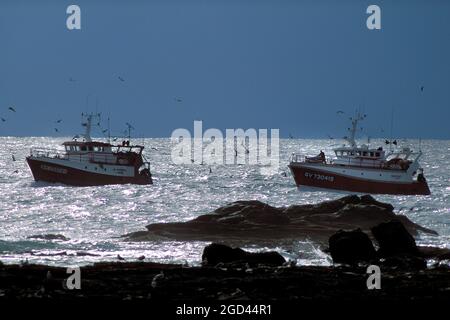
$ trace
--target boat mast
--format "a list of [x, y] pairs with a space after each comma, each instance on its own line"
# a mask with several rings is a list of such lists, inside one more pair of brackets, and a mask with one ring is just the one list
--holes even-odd
[[367, 116], [365, 115], [361, 115], [360, 112], [357, 112], [355, 116], [350, 118], [352, 126], [349, 128], [347, 129], [350, 131], [350, 135], [349, 137], [345, 137], [345, 140], [349, 143], [350, 147], [355, 148], [357, 147], [356, 141], [355, 140], [358, 122], [362, 120]]
[[93, 114], [86, 114], [82, 113], [82, 117], [86, 117], [86, 122], [83, 122], [82, 124], [85, 128], [84, 138], [86, 142], [92, 142], [91, 136], [92, 120], [95, 116], [100, 122], [100, 115], [99, 113]]

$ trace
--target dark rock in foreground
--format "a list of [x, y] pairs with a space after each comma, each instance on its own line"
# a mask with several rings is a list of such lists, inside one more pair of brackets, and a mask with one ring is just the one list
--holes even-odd
[[231, 241], [270, 242], [281, 240], [302, 239], [307, 238], [325, 243], [331, 235], [341, 229], [351, 230], [359, 228], [368, 234], [371, 228], [381, 223], [395, 219], [399, 220], [412, 235], [417, 235], [419, 231], [427, 233], [436, 234], [436, 232], [417, 225], [404, 216], [394, 214], [392, 205], [380, 202], [369, 196], [360, 196], [353, 195], [334, 200], [312, 205], [297, 205], [277, 208], [258, 201], [238, 201], [217, 209], [213, 213], [202, 215], [188, 222], [158, 223], [148, 225], [146, 231], [132, 233], [124, 236], [128, 241], [148, 241], [160, 239], [173, 239], [183, 241], [195, 240], [200, 241]]
[[376, 226], [371, 229], [373, 235], [379, 246], [378, 254], [383, 257], [386, 257], [404, 254], [409, 255], [418, 255], [419, 253], [418, 249], [416, 245], [414, 237], [409, 233], [400, 221], [396, 220], [391, 221], [382, 223]]
[[[267, 267], [255, 268], [250, 272], [244, 268], [183, 267], [179, 265], [166, 265], [141, 262], [137, 263], [103, 263], [81, 268], [81, 290], [67, 290], [61, 285], [69, 276], [64, 268], [39, 265], [0, 265], [0, 303], [13, 300], [54, 301], [140, 301], [154, 301], [160, 303], [171, 301], [177, 302], [202, 301], [234, 301], [239, 300], [262, 301], [287, 300], [300, 302], [317, 301], [349, 302], [353, 303], [363, 301], [373, 303], [381, 301], [390, 302], [420, 301], [441, 302], [450, 301], [450, 269], [442, 268], [408, 272], [393, 270], [381, 270], [381, 290], [368, 290], [366, 284], [368, 276], [365, 268], [327, 267]], [[157, 285], [152, 285], [157, 277]]]
[[376, 259], [377, 255], [374, 247], [370, 239], [367, 234], [364, 233], [359, 229], [351, 231], [339, 231], [329, 238], [329, 252], [332, 258], [335, 263], [341, 263], [355, 265], [361, 262], [369, 262]]
[[213, 243], [204, 248], [202, 260], [205, 265], [215, 266], [220, 263], [235, 263], [247, 264], [251, 266], [260, 265], [266, 265], [279, 266], [283, 265], [286, 261], [278, 252], [259, 252], [257, 253], [247, 252], [239, 248], [232, 248], [223, 244]]
[[414, 239], [399, 220], [392, 220], [391, 221], [382, 223], [372, 228], [372, 233], [379, 246], [376, 252], [370, 237], [359, 229], [351, 231], [339, 231], [330, 237], [329, 242], [329, 251], [334, 263], [340, 263], [352, 265], [356, 265], [360, 263], [366, 264], [370, 263], [380, 265], [384, 268], [395, 268], [403, 270], [416, 270], [425, 269], [427, 265], [425, 257], [419, 250]]

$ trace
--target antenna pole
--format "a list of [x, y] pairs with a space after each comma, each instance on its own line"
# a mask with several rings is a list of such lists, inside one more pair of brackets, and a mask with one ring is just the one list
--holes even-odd
[[111, 141], [110, 126], [110, 118], [108, 115], [108, 142], [110, 145]]
[[389, 144], [390, 148], [390, 152], [392, 152], [392, 148], [393, 132], [394, 111], [394, 107], [392, 107], [391, 112], [391, 125], [390, 132], [391, 130], [390, 134], [391, 138], [390, 136], [390, 142]]

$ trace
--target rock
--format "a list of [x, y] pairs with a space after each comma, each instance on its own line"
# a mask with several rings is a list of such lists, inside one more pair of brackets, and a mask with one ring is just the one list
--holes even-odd
[[421, 256], [427, 259], [446, 260], [450, 260], [450, 249], [446, 248], [442, 248], [425, 246], [418, 246], [418, 250], [419, 250]]
[[334, 263], [342, 263], [354, 265], [363, 262], [370, 262], [376, 258], [376, 252], [368, 235], [361, 231], [361, 229], [357, 229], [352, 231], [339, 231], [329, 238], [329, 251]]
[[147, 225], [147, 231], [141, 231], [125, 235], [126, 240], [133, 241], [175, 240], [184, 241], [198, 241], [240, 243], [272, 244], [277, 241], [286, 241], [310, 239], [321, 244], [327, 243], [329, 237], [341, 229], [350, 230], [358, 228], [365, 232], [369, 232], [375, 225], [395, 219], [401, 221], [411, 235], [417, 235], [419, 231], [428, 233], [437, 234], [432, 230], [426, 229], [412, 222], [405, 216], [394, 214], [392, 205], [380, 202], [369, 196], [360, 196], [353, 195], [316, 204], [294, 205], [287, 207], [274, 207], [259, 201], [237, 201], [219, 208], [212, 212], [186, 222], [158, 223]]
[[421, 270], [426, 269], [427, 265], [426, 260], [420, 256], [416, 256], [412, 255], [402, 254], [403, 255], [391, 256], [381, 259], [381, 268], [390, 268], [404, 270]]
[[374, 206], [382, 207], [388, 210], [389, 211], [393, 211], [394, 209], [394, 208], [391, 204], [385, 203], [378, 201], [370, 195], [364, 195], [360, 197], [360, 203], [365, 204], [376, 205]]
[[419, 251], [412, 235], [409, 233], [401, 222], [397, 220], [391, 220], [391, 221], [379, 224], [371, 229], [373, 235], [379, 246], [378, 255], [381, 257], [386, 257], [402, 255], [408, 255], [419, 256]]
[[26, 238], [29, 239], [34, 239], [51, 240], [57, 240], [66, 241], [71, 240], [63, 235], [59, 234], [44, 234], [42, 235], [33, 235]]
[[228, 246], [221, 244], [216, 243], [212, 243], [204, 248], [202, 256], [202, 260], [206, 266], [207, 265], [214, 266], [220, 263], [240, 263], [244, 264], [247, 263], [250, 265], [266, 265], [279, 266], [283, 265], [286, 261], [279, 253], [275, 252], [263, 252], [255, 253], [247, 252], [239, 248], [232, 248]]

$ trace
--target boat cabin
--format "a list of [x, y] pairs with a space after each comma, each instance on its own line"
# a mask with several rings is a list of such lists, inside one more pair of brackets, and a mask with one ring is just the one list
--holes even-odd
[[333, 164], [344, 165], [351, 165], [369, 167], [380, 167], [385, 160], [385, 151], [381, 147], [376, 149], [370, 149], [365, 145], [359, 147], [343, 147], [334, 149], [335, 154], [336, 158], [333, 160]]
[[68, 142], [64, 142], [63, 145], [65, 148], [65, 150], [68, 154], [71, 153], [96, 152], [102, 152], [111, 153], [112, 151], [112, 145], [108, 143], [98, 142], [86, 142], [70, 141]]

